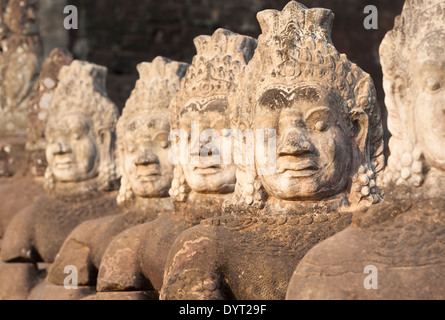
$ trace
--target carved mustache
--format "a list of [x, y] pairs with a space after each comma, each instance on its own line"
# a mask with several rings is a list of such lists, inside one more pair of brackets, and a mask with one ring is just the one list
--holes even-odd
[[157, 156], [149, 154], [145, 154], [138, 157], [135, 162], [136, 165], [146, 165], [155, 164], [159, 164], [159, 160]]
[[315, 162], [311, 160], [297, 160], [296, 158], [296, 161], [280, 161], [279, 159], [279, 166], [277, 172], [278, 173], [280, 174], [285, 172], [289, 170], [294, 171], [314, 170], [318, 170], [319, 169]]

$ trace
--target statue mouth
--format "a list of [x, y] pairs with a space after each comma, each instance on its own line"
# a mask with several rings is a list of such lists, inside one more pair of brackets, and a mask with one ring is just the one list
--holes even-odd
[[278, 174], [284, 174], [295, 177], [306, 177], [314, 175], [319, 169], [315, 162], [311, 160], [295, 160], [293, 161], [287, 161], [279, 162], [279, 165], [277, 171]]
[[61, 156], [56, 156], [56, 158], [54, 164], [55, 169], [61, 170], [65, 170], [70, 169], [73, 165], [74, 163], [71, 157], [67, 157], [63, 155], [59, 155]]
[[72, 162], [60, 162], [55, 164], [55, 168], [59, 170], [66, 170], [71, 169], [71, 168], [73, 164]]
[[209, 166], [202, 166], [196, 167], [192, 170], [196, 173], [200, 175], [211, 175], [220, 172], [221, 166], [217, 165], [213, 165]]
[[143, 182], [146, 181], [152, 181], [155, 179], [157, 179], [162, 175], [159, 169], [157, 164], [152, 164], [148, 165], [138, 165], [136, 166], [137, 170], [137, 174], [138, 180]]

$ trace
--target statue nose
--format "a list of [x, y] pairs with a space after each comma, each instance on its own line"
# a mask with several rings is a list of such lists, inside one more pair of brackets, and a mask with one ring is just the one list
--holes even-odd
[[191, 155], [192, 156], [206, 156], [210, 157], [215, 156], [219, 156], [220, 152], [218, 146], [213, 143], [213, 138], [211, 137], [206, 138], [208, 139], [202, 139], [192, 142]]
[[54, 154], [64, 154], [71, 153], [72, 151], [70, 146], [64, 140], [60, 139], [55, 143], [53, 151]]
[[142, 149], [135, 163], [137, 165], [145, 165], [147, 166], [151, 164], [155, 164], [159, 163], [158, 157], [154, 154], [153, 154], [151, 150], [146, 149]]
[[307, 138], [303, 132], [297, 128], [289, 130], [285, 133], [284, 137], [278, 146], [278, 155], [281, 156], [291, 155], [292, 156], [299, 156], [313, 153], [315, 149], [313, 145]]

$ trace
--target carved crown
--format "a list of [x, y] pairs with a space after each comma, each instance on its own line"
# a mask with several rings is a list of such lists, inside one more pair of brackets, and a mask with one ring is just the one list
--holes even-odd
[[[331, 85], [335, 84], [339, 94], [349, 103], [349, 108], [360, 105], [364, 109], [374, 109], [376, 102], [374, 93], [369, 93], [375, 89], [370, 77], [354, 64], [349, 61], [345, 55], [338, 52], [332, 43], [331, 34], [334, 19], [334, 15], [329, 9], [317, 8], [309, 9], [297, 2], [291, 0], [281, 12], [276, 10], [266, 10], [258, 13], [257, 17], [262, 29], [262, 34], [259, 38], [258, 50], [260, 51], [262, 59], [262, 84], [258, 87], [261, 89], [272, 84], [293, 84], [301, 82], [302, 78], [311, 79]], [[361, 92], [357, 92], [357, 82], [367, 84], [366, 89]], [[357, 99], [357, 93], [362, 97]]]
[[96, 135], [102, 129], [109, 129], [114, 133], [119, 114], [119, 111], [112, 101], [107, 96], [105, 83], [107, 74], [107, 68], [83, 61], [75, 60], [68, 66], [63, 66], [59, 74], [59, 82], [49, 109], [49, 119], [56, 117], [61, 113], [76, 112], [81, 112], [92, 119]]
[[149, 115], [163, 115], [168, 119], [169, 112], [169, 107], [172, 100], [176, 95], [181, 81], [184, 76], [189, 65], [185, 63], [178, 62], [162, 57], [156, 57], [151, 63], [145, 62], [139, 64], [137, 68], [140, 76], [130, 97], [127, 101], [121, 117], [118, 122], [117, 129], [117, 137], [119, 145], [126, 129], [125, 127], [134, 117], [143, 118]]
[[173, 61], [163, 57], [156, 57], [151, 63], [145, 62], [141, 63], [137, 67], [140, 77], [136, 83], [135, 87], [126, 103], [122, 116], [124, 118], [140, 112], [149, 112], [153, 114], [158, 113], [168, 115], [169, 106], [172, 100], [176, 95], [183, 77], [184, 77], [189, 65], [185, 63]]
[[181, 108], [191, 99], [203, 101], [218, 96], [226, 99], [228, 94], [234, 85], [236, 76], [241, 72], [253, 55], [257, 42], [253, 38], [237, 34], [225, 29], [219, 29], [211, 36], [202, 35], [195, 38], [194, 42], [197, 52], [190, 67], [187, 72], [175, 101], [173, 110], [172, 123], [177, 123]]

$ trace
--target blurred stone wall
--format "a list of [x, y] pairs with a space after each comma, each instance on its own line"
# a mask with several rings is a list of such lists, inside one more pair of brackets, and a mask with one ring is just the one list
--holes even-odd
[[40, 8], [39, 12], [40, 24], [40, 33], [43, 41], [44, 49], [44, 58], [48, 57], [51, 50], [57, 47], [67, 49], [69, 41], [69, 32], [63, 26], [64, 17], [63, 10], [67, 3], [67, 0], [40, 0]]

